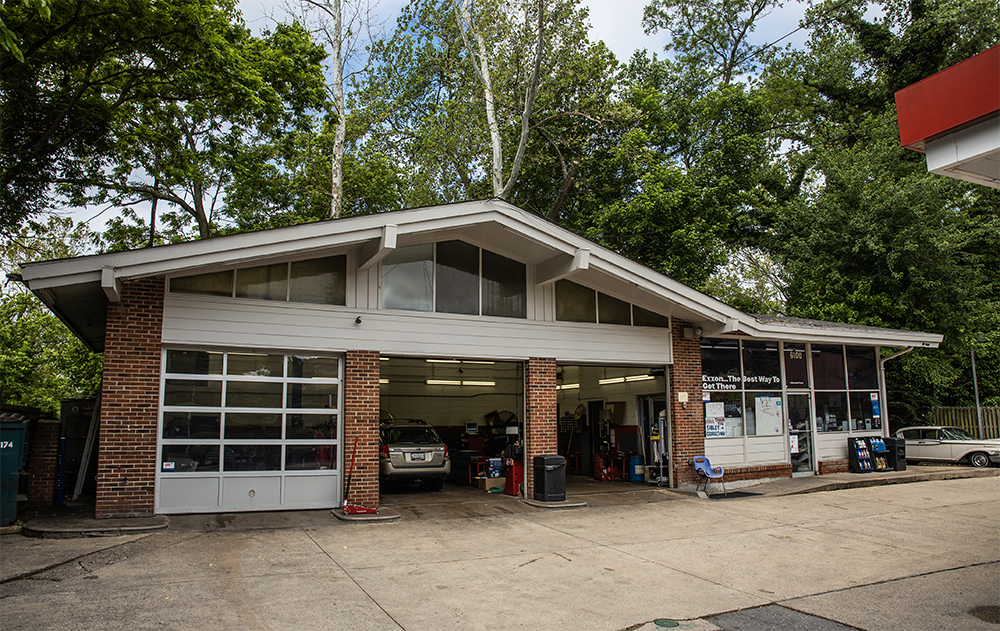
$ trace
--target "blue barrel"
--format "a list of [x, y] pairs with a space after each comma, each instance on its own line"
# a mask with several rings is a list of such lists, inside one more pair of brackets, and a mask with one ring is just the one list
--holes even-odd
[[640, 483], [644, 481], [645, 475], [645, 471], [643, 459], [642, 455], [634, 455], [629, 458], [629, 467], [630, 481], [634, 483]]

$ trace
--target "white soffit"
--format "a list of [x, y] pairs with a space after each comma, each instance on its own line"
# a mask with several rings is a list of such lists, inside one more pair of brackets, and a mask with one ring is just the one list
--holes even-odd
[[1000, 188], [1000, 115], [927, 142], [925, 148], [928, 171], [938, 174], [995, 188]]

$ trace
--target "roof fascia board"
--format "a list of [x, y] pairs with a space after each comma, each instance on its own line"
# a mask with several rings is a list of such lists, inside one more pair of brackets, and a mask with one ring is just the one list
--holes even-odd
[[27, 273], [28, 268], [23, 268], [22, 277], [28, 288], [34, 292], [41, 290], [71, 285], [77, 285], [98, 282], [102, 280], [102, 267], [95, 270], [80, 270], [78, 266], [76, 269], [69, 269], [63, 274], [47, 274], [43, 275]]
[[[753, 325], [742, 321], [739, 330], [748, 338], [803, 342], [872, 345], [891, 347], [916, 347], [937, 348], [943, 339], [943, 335], [930, 333], [902, 331], [891, 329], [885, 329], [878, 332], [872, 331], [830, 328], [826, 329], [806, 326], [784, 325], [768, 325], [754, 321]], [[704, 336], [711, 336], [706, 332]]]

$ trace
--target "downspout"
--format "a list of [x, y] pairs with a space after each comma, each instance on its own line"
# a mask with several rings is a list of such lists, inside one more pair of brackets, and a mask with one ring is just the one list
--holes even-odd
[[676, 488], [675, 483], [674, 462], [675, 464], [673, 435], [672, 428], [674, 420], [672, 412], [671, 387], [671, 380], [670, 375], [673, 364], [664, 366], [665, 388], [665, 400], [666, 404], [665, 409], [667, 413], [666, 426], [660, 428], [660, 437], [661, 441], [666, 441], [666, 449], [661, 449], [661, 462], [665, 453], [668, 467], [668, 488]]
[[[887, 399], [887, 391], [884, 367], [885, 362], [894, 359], [912, 351], [915, 347], [910, 347], [884, 358], [879, 357], [878, 362], [879, 378], [880, 400], [880, 406], [882, 414], [883, 424], [882, 437], [889, 437], [889, 417]], [[878, 347], [878, 355], [881, 356], [882, 347]]]

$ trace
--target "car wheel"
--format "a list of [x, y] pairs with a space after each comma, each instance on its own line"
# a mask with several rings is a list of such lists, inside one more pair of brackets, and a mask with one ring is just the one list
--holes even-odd
[[990, 462], [989, 458], [987, 454], [982, 452], [977, 452], [970, 455], [969, 461], [972, 466], [977, 468], [981, 468], [989, 466]]
[[429, 480], [424, 483], [424, 489], [431, 491], [438, 491], [442, 490], [445, 483], [445, 478], [437, 478], [435, 479]]

